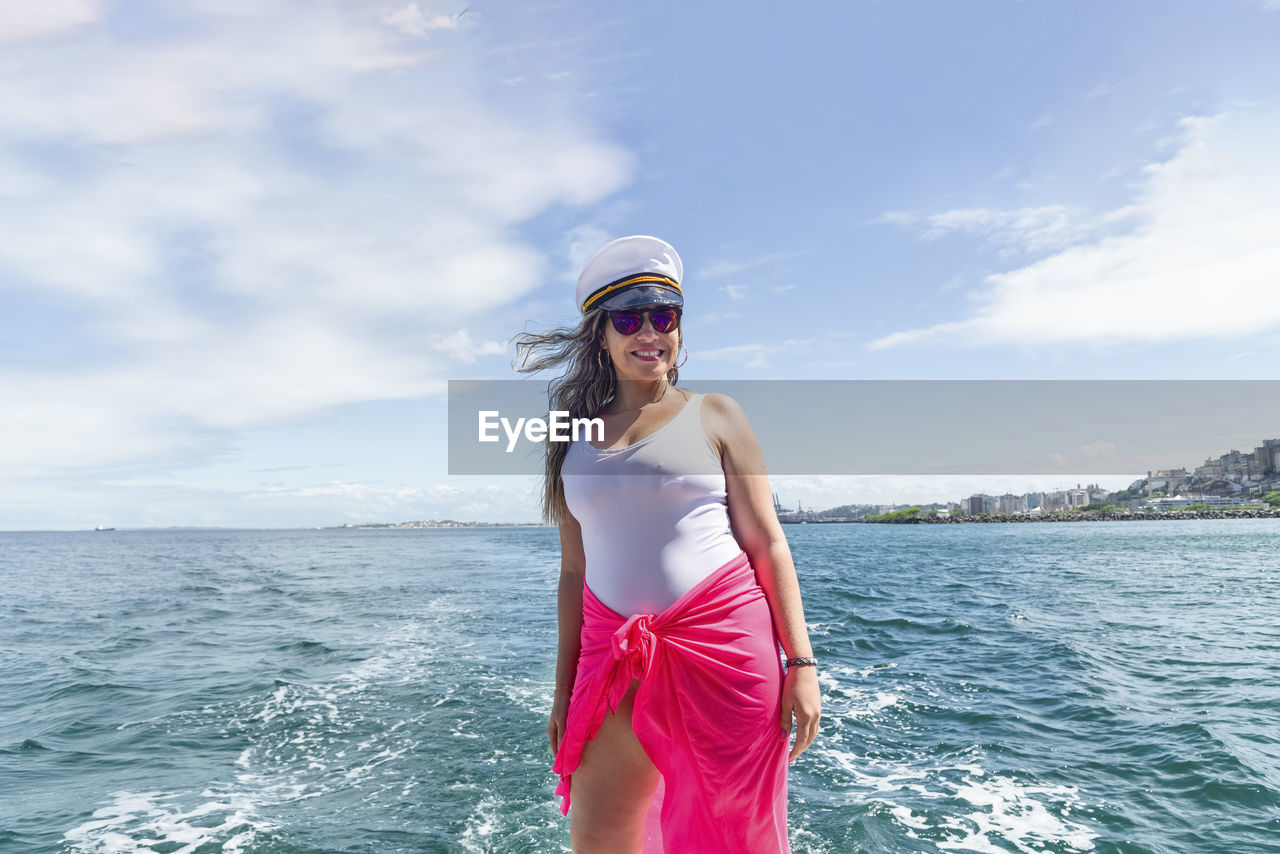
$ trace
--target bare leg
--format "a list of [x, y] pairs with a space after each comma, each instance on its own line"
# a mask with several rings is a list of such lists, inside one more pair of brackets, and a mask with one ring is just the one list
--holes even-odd
[[586, 744], [579, 764], [571, 778], [571, 841], [574, 854], [638, 854], [642, 847], [646, 813], [659, 781], [659, 773], [643, 750], [632, 728], [632, 713], [639, 680], [635, 679], [613, 715], [607, 713], [596, 737]]

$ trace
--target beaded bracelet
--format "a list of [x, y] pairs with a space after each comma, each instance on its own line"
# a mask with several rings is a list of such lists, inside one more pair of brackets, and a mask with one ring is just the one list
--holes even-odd
[[792, 667], [807, 666], [812, 666], [816, 668], [817, 664], [816, 658], [808, 657], [787, 658], [785, 662], [788, 669]]

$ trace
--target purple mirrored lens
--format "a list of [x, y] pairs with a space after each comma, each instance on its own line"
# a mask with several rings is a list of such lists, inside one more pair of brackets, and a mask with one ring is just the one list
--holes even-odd
[[610, 318], [615, 330], [620, 334], [628, 336], [637, 332], [641, 327], [645, 315], [650, 316], [650, 321], [655, 331], [659, 333], [667, 333], [674, 329], [679, 319], [679, 313], [676, 309], [666, 308], [641, 311], [624, 310], [611, 313]]
[[611, 320], [615, 329], [619, 334], [626, 335], [631, 335], [638, 331], [642, 324], [643, 320], [643, 315], [638, 312], [619, 312], [611, 315]]
[[675, 327], [678, 316], [677, 312], [671, 309], [659, 309], [652, 312], [650, 316], [652, 324], [656, 332], [663, 333], [671, 331]]

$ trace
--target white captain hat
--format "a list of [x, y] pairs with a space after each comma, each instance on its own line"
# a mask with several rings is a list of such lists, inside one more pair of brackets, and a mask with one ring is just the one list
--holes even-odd
[[578, 280], [576, 296], [580, 310], [584, 313], [594, 308], [614, 310], [651, 305], [683, 305], [682, 285], [683, 267], [680, 257], [671, 245], [656, 237], [636, 235], [616, 239], [607, 244], [587, 263]]

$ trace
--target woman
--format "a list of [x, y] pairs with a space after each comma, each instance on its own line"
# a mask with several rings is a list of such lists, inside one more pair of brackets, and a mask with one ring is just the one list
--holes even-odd
[[[636, 236], [612, 241], [588, 263], [578, 282], [579, 328], [517, 338], [522, 372], [565, 366], [565, 373], [551, 385], [551, 409], [603, 421], [603, 437], [547, 444], [544, 514], [559, 524], [562, 554], [558, 599], [559, 641], [554, 700], [548, 728], [565, 813], [572, 802], [571, 837], [574, 852], [787, 852], [786, 765], [806, 749], [816, 736], [820, 710], [818, 682], [790, 552], [775, 514], [761, 450], [741, 408], [730, 397], [679, 390], [676, 354], [682, 347], [682, 264], [674, 249], [656, 237]], [[779, 641], [788, 659], [785, 674], [778, 656]], [[787, 752], [794, 717], [797, 738]]]

